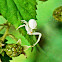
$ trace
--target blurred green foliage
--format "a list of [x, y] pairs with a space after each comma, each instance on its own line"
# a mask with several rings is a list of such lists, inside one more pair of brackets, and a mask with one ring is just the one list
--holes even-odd
[[[13, 56], [12, 60], [9, 61], [12, 62], [62, 62], [62, 23], [60, 22], [59, 22], [53, 18], [53, 12], [57, 7], [62, 6], [62, 1], [60, 0], [49, 0], [45, 2], [39, 1], [37, 0], [37, 11], [36, 9], [37, 14], [38, 15], [36, 15], [34, 10], [32, 8], [32, 7], [34, 8], [32, 5], [31, 9], [32, 11], [33, 10], [33, 14], [32, 12], [33, 15], [34, 13], [33, 18], [35, 18], [35, 14], [37, 18], [38, 27], [37, 27], [39, 32], [43, 33], [41, 34], [43, 35], [39, 44], [41, 45], [42, 43], [42, 46], [38, 47], [40, 46], [34, 47], [34, 48], [32, 52], [31, 53], [31, 49], [29, 49], [26, 51], [25, 51], [27, 55], [27, 57], [26, 59], [24, 55], [20, 55], [20, 56], [14, 58]], [[14, 0], [9, 1], [11, 0], [0, 0], [0, 12], [5, 18], [9, 20], [9, 22], [13, 24], [16, 28], [20, 25], [20, 21], [22, 18], [23, 20], [26, 14], [27, 15], [26, 19], [25, 17], [25, 21], [27, 18], [27, 21], [28, 21], [30, 17], [28, 17], [29, 16], [31, 16], [31, 12], [30, 12], [28, 16], [28, 13], [27, 14], [26, 12], [24, 16], [24, 10], [25, 9], [29, 9], [30, 11], [30, 9], [26, 7], [22, 8], [22, 6], [24, 6], [23, 3], [22, 2], [24, 1], [20, 0], [17, 1], [17, 0], [12, 1]], [[20, 37], [22, 41], [22, 43], [21, 41], [22, 45], [30, 45], [28, 40], [25, 38], [28, 38], [30, 41], [31, 43], [32, 39], [32, 38], [29, 39], [29, 36], [26, 35], [26, 37], [19, 33], [21, 32], [17, 31], [15, 31], [17, 30], [13, 27], [10, 28], [10, 34], [11, 32], [14, 36], [15, 34], [15, 37], [19, 39]], [[14, 41], [14, 43], [16, 42], [12, 39], [8, 37], [6, 38], [8, 41], [8, 43], [13, 43]], [[32, 0], [31, 1], [29, 0], [27, 1], [25, 3], [29, 1], [30, 1], [30, 2], [29, 6], [31, 4], [36, 5], [36, 4], [32, 2], [36, 2]], [[27, 32], [22, 30], [23, 33], [25, 33]], [[0, 33], [4, 33], [4, 29], [3, 31]], [[36, 39], [32, 40], [35, 41], [35, 40]], [[21, 10], [22, 9], [23, 9], [23, 11]], [[23, 18], [22, 17], [23, 14]]]
[[[48, 58], [48, 60], [45, 56], [44, 59], [40, 58], [44, 56], [39, 55], [41, 56], [38, 56], [38, 61], [36, 62], [40, 62], [41, 59], [41, 62], [62, 62], [62, 58], [61, 60], [62, 56], [62, 53], [61, 55], [62, 49], [62, 44], [61, 46], [62, 42], [62, 22], [58, 22], [58, 21], [54, 19], [53, 15], [53, 11], [57, 8], [61, 6], [62, 6], [62, 0], [49, 0], [45, 2], [41, 2], [43, 3], [42, 5], [40, 1], [39, 3], [38, 1], [37, 12], [37, 17], [38, 29], [43, 35], [44, 42], [42, 39], [40, 43], [40, 46], [42, 42], [43, 44], [43, 46], [42, 47], [44, 51]], [[41, 52], [41, 54], [42, 54], [42, 53]]]

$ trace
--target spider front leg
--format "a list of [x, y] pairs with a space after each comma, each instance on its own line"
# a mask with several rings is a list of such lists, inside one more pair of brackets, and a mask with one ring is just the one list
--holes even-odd
[[31, 35], [39, 35], [37, 42], [34, 44], [32, 44], [34, 45], [30, 47], [33, 47], [39, 42], [42, 35], [42, 34], [38, 32], [33, 32], [35, 33], [31, 33]]
[[[20, 27], [26, 26], [28, 24], [27, 21], [24, 20], [21, 20], [21, 22], [26, 23], [24, 25], [20, 25], [16, 30], [18, 30]], [[25, 25], [26, 24], [26, 25]]]
[[25, 26], [25, 23], [24, 25], [20, 25], [16, 30], [17, 30], [21, 27]]
[[23, 20], [20, 21], [22, 22], [26, 24], [27, 24], [27, 21]]

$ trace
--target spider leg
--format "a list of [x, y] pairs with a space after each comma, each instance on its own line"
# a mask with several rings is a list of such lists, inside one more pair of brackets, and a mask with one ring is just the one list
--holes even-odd
[[27, 21], [23, 20], [20, 21], [27, 24]]
[[34, 44], [33, 44], [32, 48], [33, 47], [39, 42], [42, 35], [42, 34], [38, 32], [35, 32], [30, 35], [39, 35], [37, 42]]
[[25, 23], [24, 25], [20, 25], [16, 30], [17, 30], [21, 27], [25, 26]]

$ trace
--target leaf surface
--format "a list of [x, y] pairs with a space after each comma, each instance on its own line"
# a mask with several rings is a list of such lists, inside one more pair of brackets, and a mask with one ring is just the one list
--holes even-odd
[[[62, 58], [61, 60], [62, 56], [62, 52], [61, 54], [62, 50], [62, 44], [61, 46], [62, 42], [62, 23], [60, 22], [59, 22], [53, 18], [53, 13], [54, 9], [60, 6], [62, 6], [62, 2], [61, 4], [62, 1], [60, 0], [49, 0], [44, 3], [42, 5], [41, 2], [38, 2], [37, 9], [37, 18], [38, 28], [43, 35], [44, 40], [41, 41], [40, 44], [41, 45], [42, 45], [42, 41], [43, 41], [43, 46], [41, 46], [48, 57], [49, 57], [49, 61], [46, 62], [61, 62], [62, 62]], [[42, 60], [41, 55], [39, 57], [38, 55], [38, 59], [37, 62], [40, 62], [41, 59], [41, 62], [45, 59], [43, 58]], [[43, 53], [39, 53], [41, 54]], [[47, 61], [43, 61], [45, 62]], [[42, 56], [42, 57], [43, 57], [44, 56]]]

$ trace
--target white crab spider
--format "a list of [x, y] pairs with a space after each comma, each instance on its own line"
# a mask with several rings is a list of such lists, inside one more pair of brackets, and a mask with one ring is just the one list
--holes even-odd
[[36, 29], [37, 24], [35, 20], [34, 19], [30, 19], [29, 22], [28, 22], [24, 20], [20, 20], [24, 23], [26, 24], [24, 24], [19, 26], [16, 30], [17, 30], [21, 27], [25, 26], [25, 28], [27, 32], [28, 35], [39, 35], [37, 42], [34, 44], [32, 45], [34, 46], [28, 46], [28, 48], [31, 47], [33, 47], [39, 42], [42, 35], [41, 33], [37, 32], [33, 32], [33, 29]]

